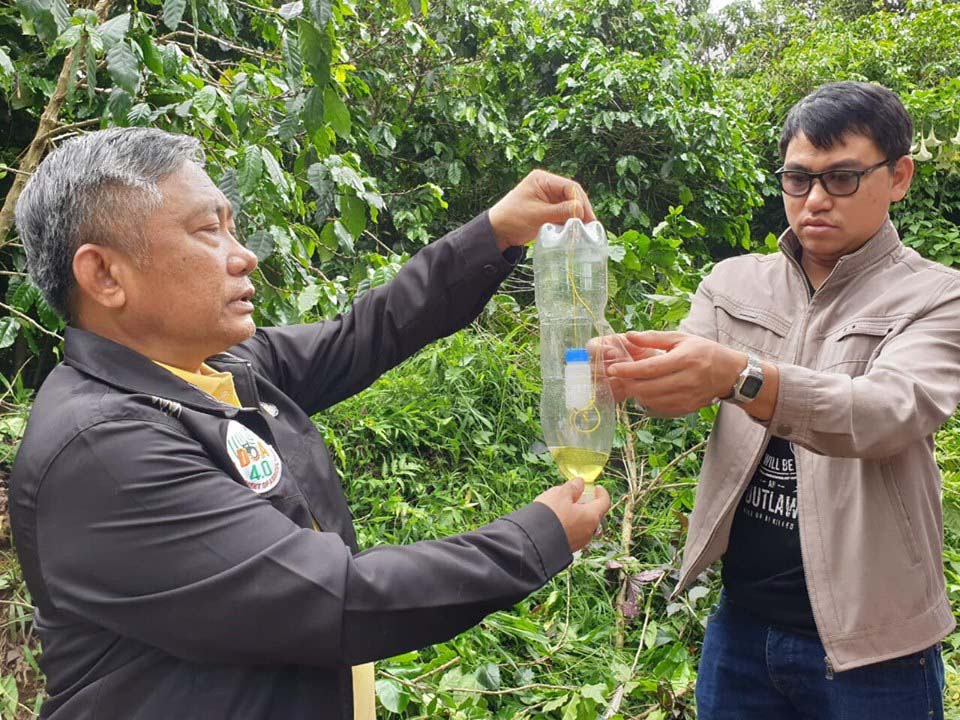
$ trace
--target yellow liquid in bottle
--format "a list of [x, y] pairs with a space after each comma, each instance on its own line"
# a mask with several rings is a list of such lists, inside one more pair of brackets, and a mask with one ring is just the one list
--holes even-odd
[[576, 447], [563, 446], [549, 448], [551, 454], [562, 475], [567, 479], [580, 478], [587, 484], [593, 484], [601, 473], [608, 459], [608, 453], [604, 453], [593, 450]]

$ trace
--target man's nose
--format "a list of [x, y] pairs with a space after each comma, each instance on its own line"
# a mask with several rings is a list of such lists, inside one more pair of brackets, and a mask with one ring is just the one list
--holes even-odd
[[815, 178], [812, 182], [810, 190], [807, 195], [805, 204], [809, 210], [817, 210], [827, 208], [833, 203], [833, 197], [826, 191], [820, 178]]
[[233, 275], [249, 275], [254, 271], [258, 264], [258, 260], [255, 254], [235, 239], [233, 248], [228, 259], [228, 271]]

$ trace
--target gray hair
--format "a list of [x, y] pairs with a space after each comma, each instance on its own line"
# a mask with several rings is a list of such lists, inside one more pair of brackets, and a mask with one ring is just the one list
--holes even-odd
[[145, 260], [147, 250], [142, 228], [149, 214], [161, 206], [163, 198], [156, 184], [188, 161], [203, 163], [199, 140], [150, 128], [111, 128], [69, 140], [45, 158], [32, 175], [19, 198], [15, 211], [17, 230], [25, 248], [30, 275], [49, 304], [65, 318], [69, 317], [70, 298], [75, 286], [72, 265], [74, 253], [84, 242], [117, 247], [127, 252], [139, 265]]

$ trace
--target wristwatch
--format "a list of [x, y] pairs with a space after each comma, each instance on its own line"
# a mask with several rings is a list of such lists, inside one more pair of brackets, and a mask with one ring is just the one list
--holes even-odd
[[755, 399], [761, 390], [764, 380], [764, 373], [758, 358], [748, 354], [746, 366], [740, 374], [733, 386], [730, 395], [721, 399], [738, 404], [745, 404]]

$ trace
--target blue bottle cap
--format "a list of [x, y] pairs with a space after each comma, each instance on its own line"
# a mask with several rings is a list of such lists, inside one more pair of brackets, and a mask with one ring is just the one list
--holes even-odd
[[565, 351], [565, 362], [568, 363], [589, 362], [589, 354], [585, 348], [570, 348]]

